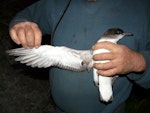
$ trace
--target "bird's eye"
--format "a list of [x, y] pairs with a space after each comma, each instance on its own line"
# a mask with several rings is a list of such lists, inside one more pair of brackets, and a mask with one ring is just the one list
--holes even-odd
[[121, 31], [117, 31], [116, 34], [121, 34], [122, 32]]
[[115, 33], [116, 34], [122, 34], [124, 31], [121, 29], [117, 29]]

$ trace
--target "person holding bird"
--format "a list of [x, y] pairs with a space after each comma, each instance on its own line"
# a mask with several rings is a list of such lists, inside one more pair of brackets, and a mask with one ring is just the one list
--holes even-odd
[[[129, 96], [134, 82], [144, 88], [150, 88], [150, 69], [150, 45], [149, 47], [150, 39], [150, 29], [149, 25], [150, 21], [150, 1], [146, 0], [140, 1], [141, 0], [123, 1], [114, 0], [116, 1], [106, 0], [105, 1], [97, 0], [40, 0], [20, 12], [14, 17], [10, 23], [9, 30], [10, 35], [13, 41], [17, 44], [22, 45], [24, 49], [40, 48], [41, 46], [42, 36], [46, 34], [51, 34], [51, 41], [52, 45], [57, 46], [65, 46], [77, 50], [89, 50], [92, 48], [93, 52], [99, 49], [105, 49], [110, 52], [107, 52], [95, 54], [92, 58], [95, 61], [105, 61], [109, 60], [109, 62], [101, 63], [94, 63], [93, 66], [97, 71], [98, 75], [109, 77], [118, 76], [113, 85], [113, 100], [107, 103], [100, 101], [99, 93], [98, 89], [93, 82], [93, 70], [89, 71], [77, 72], [66, 70], [55, 67], [51, 68], [49, 72], [49, 76], [52, 96], [55, 103], [57, 107], [56, 113], [60, 112], [71, 113], [124, 113], [125, 102]], [[109, 28], [120, 28], [127, 32], [131, 32], [135, 35], [131, 37], [126, 36], [126, 37], [119, 40], [116, 44], [108, 41], [98, 42], [100, 36]]]

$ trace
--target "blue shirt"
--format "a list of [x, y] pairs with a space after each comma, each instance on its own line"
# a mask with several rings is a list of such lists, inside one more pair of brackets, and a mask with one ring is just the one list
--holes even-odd
[[[88, 72], [74, 72], [66, 70], [55, 68], [50, 69], [50, 82], [52, 94], [54, 100], [57, 106], [67, 113], [112, 113], [116, 110], [118, 106], [125, 102], [129, 95], [131, 91], [133, 82], [134, 82], [145, 88], [150, 88], [150, 24], [150, 0], [113, 0], [98, 0], [95, 2], [89, 2], [85, 0], [72, 0], [66, 12], [60, 22], [57, 28], [53, 40], [52, 38], [53, 45], [58, 46], [65, 46], [76, 49], [91, 49], [92, 46], [107, 29], [110, 28], [118, 27], [122, 29], [127, 32], [132, 32], [134, 35], [134, 37], [125, 37], [118, 43], [125, 45], [130, 48], [141, 53], [144, 57], [146, 61], [147, 65], [145, 72], [141, 73], [132, 73], [119, 77], [115, 82], [113, 86], [114, 97], [112, 102], [107, 104], [100, 101], [98, 87], [94, 86], [93, 79], [92, 71]], [[22, 21], [31, 21], [37, 23], [44, 34], [51, 34], [64, 8], [67, 3], [67, 0], [42, 0], [34, 4], [17, 14], [15, 18], [10, 22], [10, 28], [15, 22]]]

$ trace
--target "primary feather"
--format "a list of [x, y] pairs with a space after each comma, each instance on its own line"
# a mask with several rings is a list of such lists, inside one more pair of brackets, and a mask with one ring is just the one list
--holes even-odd
[[7, 52], [9, 55], [18, 56], [15, 60], [27, 65], [28, 66], [41, 68], [45, 68], [49, 67], [54, 66], [61, 68], [62, 68], [74, 71], [82, 71], [89, 70], [91, 67], [88, 66], [92, 58], [92, 51], [89, 50], [85, 51], [76, 50], [61, 46], [60, 47], [56, 47], [49, 45], [43, 45], [38, 48], [31, 48], [33, 49], [27, 48], [20, 48], [9, 50]]

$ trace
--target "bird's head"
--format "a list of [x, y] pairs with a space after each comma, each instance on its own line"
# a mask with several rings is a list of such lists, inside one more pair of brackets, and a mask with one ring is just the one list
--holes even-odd
[[108, 29], [103, 35], [98, 42], [105, 41], [109, 41], [115, 43], [125, 36], [133, 36], [133, 33], [125, 32], [121, 29], [119, 28], [110, 28], [112, 29]]

